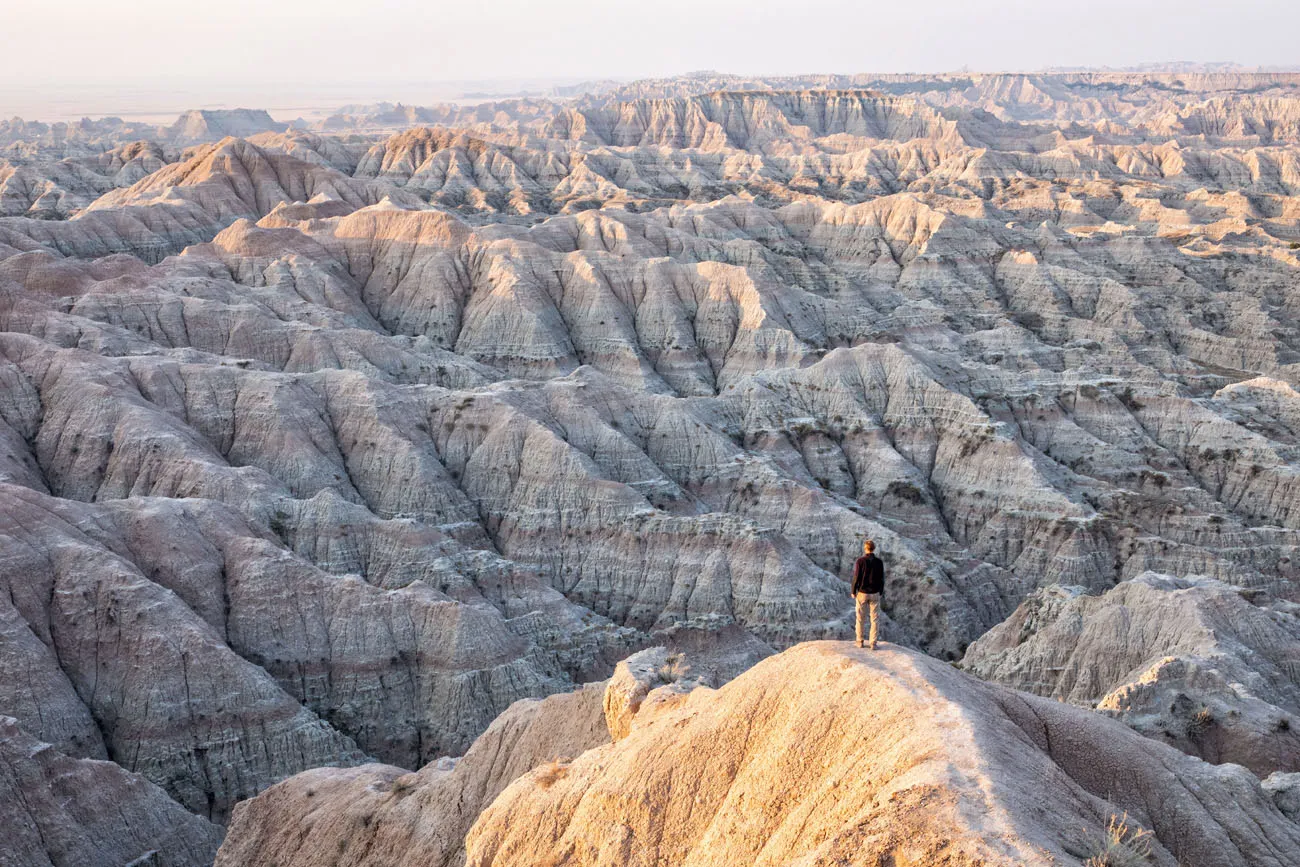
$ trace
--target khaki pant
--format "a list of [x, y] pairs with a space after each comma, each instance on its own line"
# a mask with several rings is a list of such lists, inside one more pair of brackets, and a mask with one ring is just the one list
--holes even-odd
[[855, 595], [856, 609], [855, 627], [856, 639], [860, 644], [863, 640], [863, 629], [864, 607], [869, 607], [870, 625], [869, 642], [874, 645], [877, 640], [877, 625], [880, 602], [880, 594], [875, 594], [860, 592]]

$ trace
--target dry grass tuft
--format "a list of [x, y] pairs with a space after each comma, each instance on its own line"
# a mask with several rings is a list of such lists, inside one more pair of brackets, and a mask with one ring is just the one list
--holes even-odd
[[536, 779], [537, 783], [543, 788], [548, 788], [568, 774], [568, 763], [560, 760], [553, 760], [541, 766]]
[[1136, 825], [1130, 825], [1126, 812], [1123, 816], [1112, 815], [1108, 823], [1105, 836], [1099, 843], [1094, 854], [1084, 862], [1084, 867], [1145, 867], [1150, 864], [1151, 849], [1153, 833]]
[[1206, 734], [1217, 721], [1212, 710], [1203, 706], [1190, 717], [1186, 726], [1187, 737], [1195, 739]]
[[418, 776], [414, 773], [410, 773], [396, 779], [392, 782], [391, 789], [392, 794], [397, 797], [404, 797], [409, 794], [415, 789], [418, 782]]
[[683, 656], [677, 652], [667, 656], [664, 663], [656, 668], [654, 675], [657, 683], [666, 684], [671, 684], [686, 677], [690, 670]]

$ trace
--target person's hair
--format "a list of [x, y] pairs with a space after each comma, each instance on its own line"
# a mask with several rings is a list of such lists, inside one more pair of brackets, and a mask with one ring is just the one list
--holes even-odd
[[875, 543], [872, 539], [864, 540], [863, 545], [864, 550], [869, 551], [874, 553], [875, 547]]

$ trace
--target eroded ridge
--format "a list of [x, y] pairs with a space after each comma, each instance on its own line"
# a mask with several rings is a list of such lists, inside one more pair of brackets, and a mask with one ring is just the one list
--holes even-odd
[[[235, 804], [304, 769], [380, 762], [409, 770], [466, 750], [507, 707], [608, 676], [622, 657], [669, 639], [740, 647], [737, 658], [849, 633], [844, 576], [865, 537], [876, 538], [890, 569], [885, 639], [957, 660], [992, 680], [1100, 709], [1200, 757], [1268, 772], [1294, 770], [1296, 562], [1300, 240], [1300, 81], [1290, 75], [729, 78], [699, 76], [477, 106], [353, 107], [313, 129], [277, 123], [264, 112], [192, 112], [165, 128], [101, 120], [67, 128], [8, 120], [0, 137], [0, 673], [0, 711], [16, 720], [13, 736], [50, 744], [71, 761], [110, 759], [208, 822], [226, 822]], [[1120, 628], [1114, 621], [1138, 611], [1190, 625], [1181, 632]], [[1120, 649], [1097, 663], [1106, 636]]]

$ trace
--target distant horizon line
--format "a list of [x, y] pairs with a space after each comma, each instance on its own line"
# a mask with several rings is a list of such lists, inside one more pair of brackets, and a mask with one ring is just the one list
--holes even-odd
[[[198, 84], [221, 87], [245, 87], [249, 86], [334, 88], [383, 86], [472, 85], [514, 83], [578, 83], [608, 81], [626, 82], [653, 81], [709, 75], [724, 77], [783, 78], [825, 75], [856, 76], [864, 75], [1061, 74], [1094, 72], [1147, 74], [1195, 72], [1194, 67], [1205, 67], [1204, 71], [1233, 71], [1247, 73], [1300, 72], [1300, 64], [1250, 64], [1229, 60], [1201, 61], [1184, 59], [1146, 62], [1120, 66], [1098, 65], [1068, 65], [1040, 67], [981, 68], [969, 65], [941, 68], [886, 69], [877, 68], [853, 71], [808, 69], [797, 71], [694, 69], [665, 73], [596, 73], [576, 75], [505, 75], [460, 78], [392, 77], [371, 79], [351, 78], [328, 80], [319, 78], [297, 79], [266, 77], [243, 79], [205, 75], [167, 74], [166, 81], [183, 86]], [[108, 83], [101, 80], [69, 79], [53, 82], [46, 76], [38, 83], [31, 81], [0, 85], [0, 91], [37, 88], [48, 90], [64, 88], [115, 90], [124, 87], [148, 87], [162, 93], [176, 88], [159, 85], [158, 77], [128, 77]]]
[[[1300, 65], [1245, 64], [1235, 61], [1170, 60], [1123, 66], [1066, 66], [1025, 69], [980, 69], [966, 66], [944, 70], [745, 72], [702, 69], [657, 75], [509, 76], [476, 78], [347, 80], [333, 81], [216, 80], [206, 76], [170, 76], [164, 85], [155, 80], [122, 80], [111, 84], [100, 82], [45, 82], [39, 87], [0, 83], [0, 119], [52, 124], [120, 118], [124, 122], [163, 124], [190, 111], [257, 110], [298, 113], [283, 123], [329, 116], [345, 106], [386, 104], [422, 107], [467, 100], [488, 101], [522, 98], [566, 99], [537, 89], [608, 83], [624, 85], [695, 78], [778, 79], [809, 77], [1059, 75], [1086, 74], [1159, 75], [1224, 74], [1300, 74]], [[101, 93], [114, 96], [119, 104], [98, 108], [91, 105]]]

